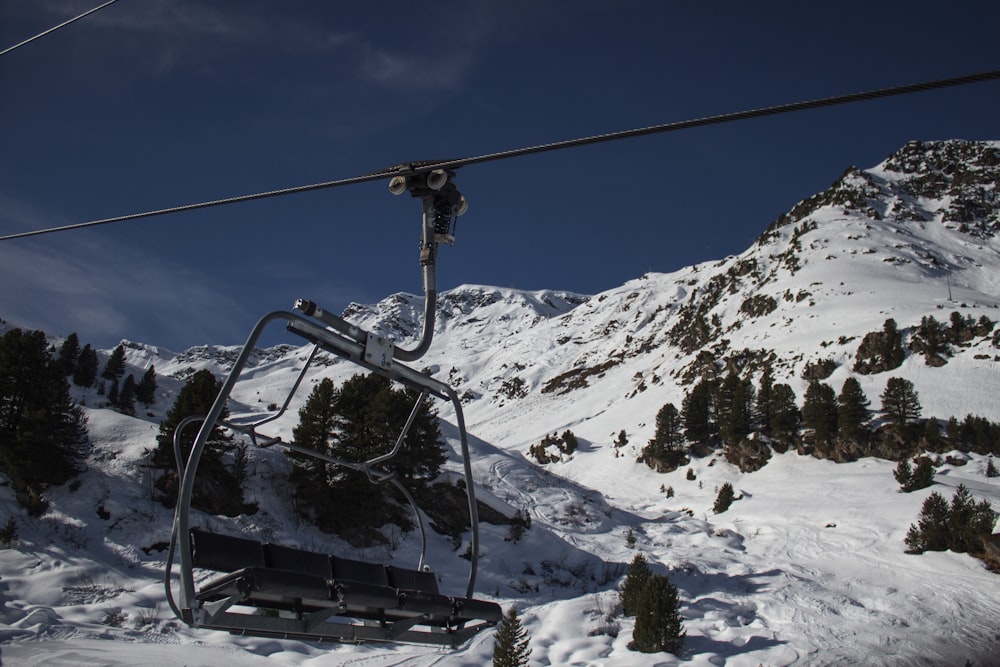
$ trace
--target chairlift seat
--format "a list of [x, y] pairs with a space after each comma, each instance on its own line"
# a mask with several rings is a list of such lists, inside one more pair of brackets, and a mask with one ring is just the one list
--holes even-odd
[[248, 567], [266, 567], [266, 561], [263, 546], [260, 542], [249, 539], [213, 533], [197, 529], [190, 530], [191, 540], [192, 561], [194, 566], [214, 571], [231, 572]]
[[325, 580], [305, 573], [267, 568], [249, 567], [212, 580], [204, 585], [198, 593], [199, 599], [210, 601], [229, 599], [252, 606], [294, 610], [335, 606], [336, 602], [332, 601], [329, 583]]
[[334, 577], [331, 557], [325, 554], [269, 543], [264, 545], [266, 566], [270, 568], [306, 573], [327, 580], [332, 580]]
[[387, 566], [388, 584], [396, 589], [419, 591], [435, 595], [439, 593], [436, 576], [430, 571], [424, 571], [412, 570], [396, 566]]
[[[411, 492], [394, 475], [372, 475], [369, 467], [397, 456], [426, 396], [451, 402], [455, 412], [464, 467], [471, 530], [469, 575], [465, 595], [473, 596], [478, 559], [479, 526], [468, 442], [460, 398], [452, 387], [402, 363], [418, 360], [427, 350], [432, 338], [437, 300], [434, 269], [437, 243], [450, 242], [454, 226], [444, 224], [460, 213], [465, 201], [450, 182], [440, 192], [431, 187], [412, 192], [422, 198], [424, 218], [420, 260], [425, 284], [424, 319], [420, 342], [411, 350], [383, 344], [382, 339], [302, 299], [294, 307], [303, 314], [275, 311], [264, 315], [254, 326], [206, 416], [189, 416], [174, 429], [173, 444], [180, 484], [164, 582], [170, 608], [188, 626], [254, 636], [342, 642], [401, 641], [456, 647], [501, 620], [501, 610], [495, 603], [440, 594], [433, 573], [367, 563], [289, 547], [191, 529], [191, 506], [197, 471], [210, 434], [219, 423], [250, 438], [256, 447], [276, 445], [335, 465], [368, 472], [371, 483], [393, 485], [409, 502], [421, 531], [421, 564], [428, 545], [423, 521]], [[324, 351], [420, 392], [392, 450], [364, 462], [351, 462], [319, 453], [256, 430], [284, 414], [318, 352]], [[283, 405], [277, 412], [248, 423], [229, 423], [224, 419], [225, 407], [266, 326], [283, 320], [287, 329], [314, 344]], [[180, 544], [180, 599], [175, 602], [171, 581], [174, 550]], [[186, 458], [181, 436], [184, 426], [201, 421], [201, 426]], [[219, 573], [206, 579], [205, 570]]]
[[197, 598], [207, 602], [225, 601], [243, 606], [288, 610], [302, 613], [331, 611], [341, 616], [386, 622], [405, 621], [446, 628], [478, 620], [491, 625], [498, 623], [502, 614], [496, 603], [439, 594], [436, 576], [431, 572], [377, 564], [247, 539], [191, 529], [192, 561], [196, 567], [225, 573], [201, 585]]
[[454, 598], [455, 617], [466, 619], [478, 619], [483, 621], [488, 625], [496, 625], [501, 621], [503, 614], [501, 606], [494, 602], [470, 598]]

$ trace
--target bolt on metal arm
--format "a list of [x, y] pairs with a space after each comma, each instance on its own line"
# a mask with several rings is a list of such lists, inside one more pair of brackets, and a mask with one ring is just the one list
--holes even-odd
[[[295, 308], [310, 317], [314, 317], [366, 348], [369, 362], [386, 368], [394, 358], [408, 363], [419, 359], [427, 352], [432, 342], [436, 317], [437, 291], [436, 280], [436, 263], [438, 246], [443, 243], [450, 245], [454, 243], [457, 218], [466, 212], [469, 204], [454, 184], [454, 171], [436, 169], [428, 172], [394, 176], [388, 185], [391, 194], [398, 195], [408, 192], [422, 200], [423, 212], [420, 254], [425, 300], [421, 335], [417, 347], [410, 349], [397, 348], [384, 338], [367, 332], [308, 300], [300, 299], [295, 303]], [[410, 163], [398, 166], [400, 170], [417, 168], [422, 163]]]

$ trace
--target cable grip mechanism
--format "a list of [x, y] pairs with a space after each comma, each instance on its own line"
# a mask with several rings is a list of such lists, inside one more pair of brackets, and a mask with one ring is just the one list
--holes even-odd
[[[395, 176], [389, 181], [389, 189], [392, 194], [400, 195], [407, 191], [414, 197], [420, 197], [423, 202], [425, 233], [421, 248], [421, 263], [433, 262], [435, 251], [433, 246], [440, 243], [445, 243], [450, 245], [454, 243], [457, 218], [468, 210], [468, 201], [458, 190], [454, 182], [455, 171], [443, 169], [434, 169], [429, 171]], [[399, 166], [400, 170], [420, 168], [421, 163], [411, 163]]]

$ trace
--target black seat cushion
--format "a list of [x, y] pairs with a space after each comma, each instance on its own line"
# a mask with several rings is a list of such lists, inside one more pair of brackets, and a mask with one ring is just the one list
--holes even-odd
[[197, 529], [190, 530], [192, 549], [192, 562], [197, 567], [226, 572], [231, 572], [250, 567], [266, 567], [263, 545], [255, 540], [212, 533]]
[[331, 557], [334, 578], [338, 581], [362, 582], [379, 586], [389, 586], [388, 576], [384, 565], [336, 557]]
[[452, 599], [446, 596], [414, 590], [399, 590], [399, 608], [406, 611], [426, 615], [430, 617], [444, 620], [453, 615], [453, 606]]
[[370, 584], [362, 582], [343, 581], [337, 580], [334, 585], [337, 592], [338, 598], [345, 608], [395, 609], [399, 604], [399, 599], [396, 590], [388, 587]]
[[205, 600], [219, 599], [223, 597], [235, 597], [243, 601], [269, 601], [267, 602], [309, 600], [329, 603], [331, 599], [331, 590], [327, 580], [303, 573], [267, 568], [258, 568], [254, 567], [237, 571], [208, 582], [201, 587], [198, 597]]
[[411, 570], [394, 566], [387, 567], [389, 585], [399, 589], [418, 591], [433, 594], [439, 594], [436, 576], [432, 572], [426, 571]]
[[267, 567], [304, 573], [327, 580], [333, 579], [333, 569], [330, 557], [325, 554], [317, 553], [269, 543], [264, 546]]
[[458, 598], [454, 599], [456, 616], [462, 620], [468, 620], [479, 619], [491, 624], [499, 623], [503, 615], [502, 609], [500, 605], [493, 602], [468, 598]]

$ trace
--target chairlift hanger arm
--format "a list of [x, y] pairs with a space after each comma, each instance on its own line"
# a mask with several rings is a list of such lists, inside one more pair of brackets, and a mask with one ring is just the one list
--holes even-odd
[[[349, 641], [404, 641], [456, 645], [494, 624], [500, 618], [496, 603], [474, 599], [479, 550], [478, 517], [468, 440], [460, 401], [455, 391], [448, 385], [400, 364], [393, 363], [387, 368], [365, 361], [364, 348], [357, 342], [295, 313], [278, 311], [264, 316], [253, 329], [195, 438], [186, 463], [178, 462], [182, 472], [165, 576], [168, 601], [174, 613], [187, 623], [199, 627], [266, 636], [273, 631], [290, 638]], [[264, 328], [275, 321], [284, 321], [290, 330], [314, 342], [318, 347], [344, 357], [360, 366], [422, 391], [392, 452], [398, 452], [422, 402], [428, 393], [450, 401], [455, 411], [464, 469], [471, 527], [469, 577], [464, 597], [429, 596], [425, 603], [437, 609], [428, 616], [411, 611], [407, 604], [420, 606], [419, 590], [411, 603], [402, 602], [408, 594], [392, 589], [377, 589], [400, 597], [399, 607], [378, 612], [390, 622], [385, 630], [367, 631], [368, 626], [330, 621], [336, 610], [324, 596], [306, 606], [319, 605], [303, 620], [275, 620], [231, 611], [232, 606], [240, 603], [234, 595], [249, 595], [272, 576], [271, 571], [251, 568], [234, 572], [222, 579], [217, 593], [196, 588], [193, 571], [198, 557], [192, 539], [190, 520], [192, 495], [199, 462], [209, 434], [219, 418]], [[354, 464], [330, 458], [311, 451], [301, 452], [369, 473], [376, 473], [369, 465], [386, 460], [381, 456], [363, 464]], [[416, 513], [415, 499], [395, 476], [375, 474], [373, 481], [390, 483], [403, 494]], [[171, 572], [174, 554], [179, 551], [180, 560], [179, 598], [175, 601], [172, 589]], [[269, 590], [262, 590], [259, 601], [248, 600], [247, 604], [265, 607], [286, 603], [283, 598], [276, 600]], [[415, 626], [447, 623], [447, 632], [417, 630]], [[293, 586], [303, 580], [298, 574], [273, 574]], [[426, 545], [426, 535], [418, 512], [416, 519], [421, 531], [421, 542]], [[424, 550], [422, 546], [417, 572], [423, 569]], [[287, 443], [281, 442], [291, 450], [302, 451]], [[292, 602], [297, 610], [305, 601]], [[438, 609], [443, 603], [448, 613]]]
[[[384, 337], [364, 330], [304, 299], [295, 303], [301, 314], [279, 311], [263, 316], [253, 329], [207, 415], [184, 419], [174, 433], [174, 448], [180, 482], [164, 580], [168, 603], [175, 614], [191, 626], [268, 636], [273, 634], [302, 639], [409, 641], [455, 645], [500, 621], [499, 604], [474, 599], [479, 547], [478, 511], [462, 405], [453, 387], [397, 362], [418, 359], [430, 348], [436, 308], [435, 266], [438, 244], [453, 242], [456, 218], [467, 208], [465, 198], [457, 191], [452, 170], [433, 170], [393, 177], [389, 190], [395, 194], [409, 192], [422, 200], [423, 215], [420, 257], [426, 295], [421, 341], [411, 350], [398, 349]], [[400, 492], [412, 509], [421, 540], [420, 560], [415, 571], [386, 566], [379, 581], [376, 572], [366, 581], [352, 583], [346, 573], [336, 574], [324, 555], [299, 552], [280, 565], [273, 554], [289, 552], [282, 545], [251, 545], [244, 539], [194, 535], [190, 522], [195, 476], [210, 433], [218, 423], [248, 435], [256, 446], [279, 444], [291, 451], [364, 473], [372, 484], [387, 483]], [[347, 461], [291, 442], [258, 434], [257, 428], [284, 413], [320, 348], [420, 392], [392, 449], [362, 462]], [[414, 497], [395, 472], [374, 467], [398, 456], [428, 394], [451, 402], [455, 413], [464, 468], [470, 527], [469, 576], [464, 597], [440, 596], [433, 575], [423, 572], [428, 538]], [[266, 325], [283, 320], [287, 329], [313, 343], [313, 348], [278, 413], [243, 425], [221, 420], [221, 415]], [[222, 551], [207, 557], [204, 540], [212, 544], [239, 543], [236, 550], [258, 551], [260, 559], [236, 563]], [[298, 619], [264, 618], [236, 611], [233, 607], [276, 608], [297, 613]], [[225, 560], [227, 574], [203, 585], [195, 586], [194, 567], [219, 569]], [[185, 463], [180, 440], [183, 428], [196, 420], [202, 423]], [[179, 600], [174, 599], [171, 571], [176, 550], [180, 551]], [[406, 585], [430, 575], [433, 590]], [[309, 571], [287, 568], [309, 560]], [[361, 623], [337, 619], [360, 616]], [[379, 621], [379, 629], [372, 630], [371, 620]], [[388, 586], [387, 574], [392, 577], [393, 587]], [[312, 567], [324, 569], [320, 577]]]
[[393, 178], [426, 173], [436, 169], [453, 170], [463, 166], [631, 138], [814, 109], [985, 82], [1000, 79], [1000, 69], [942, 79], [754, 109], [595, 135], [451, 160], [411, 162], [358, 176], [243, 195], [60, 226], [9, 234], [0, 236], [1, 241], [85, 228], [219, 206]]

